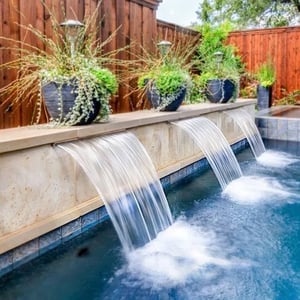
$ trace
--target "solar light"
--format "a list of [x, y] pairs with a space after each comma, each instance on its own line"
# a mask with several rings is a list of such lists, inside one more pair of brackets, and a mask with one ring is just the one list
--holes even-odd
[[172, 44], [171, 42], [163, 40], [164, 41], [159, 42], [157, 45], [162, 56], [164, 57], [166, 55]]
[[65, 30], [66, 38], [69, 40], [71, 48], [71, 57], [74, 57], [75, 55], [75, 43], [78, 36], [80, 30], [84, 25], [84, 24], [77, 20], [68, 20], [64, 22], [59, 25], [64, 28], [65, 28]]

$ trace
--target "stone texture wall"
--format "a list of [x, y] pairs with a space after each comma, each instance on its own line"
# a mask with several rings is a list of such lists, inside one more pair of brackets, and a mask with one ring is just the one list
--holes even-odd
[[[57, 147], [50, 144], [0, 154], [0, 254], [27, 242], [98, 208], [103, 205], [94, 188], [81, 169], [67, 153]], [[200, 150], [189, 136], [177, 127], [168, 122], [164, 122], [143, 126], [141, 120], [138, 120], [139, 126], [127, 129], [135, 134], [145, 147], [160, 177], [170, 174], [198, 160], [203, 156]], [[221, 112], [213, 112], [203, 115], [212, 120], [222, 131], [231, 145], [244, 137], [238, 127], [228, 116]], [[255, 105], [246, 105], [246, 109], [253, 114]]]

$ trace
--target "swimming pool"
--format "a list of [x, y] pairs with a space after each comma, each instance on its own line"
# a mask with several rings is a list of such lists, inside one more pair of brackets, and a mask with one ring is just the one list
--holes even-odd
[[[245, 176], [238, 184], [238, 190], [235, 185], [223, 193], [212, 171], [194, 175], [167, 192], [167, 197], [176, 222], [153, 242], [134, 252], [126, 259], [111, 223], [107, 222], [66, 243], [62, 246], [27, 264], [0, 279], [0, 299], [151, 299], [231, 299], [298, 299], [300, 295], [300, 186], [299, 182], [300, 174], [299, 143], [280, 143], [272, 141], [266, 143], [267, 149], [276, 149], [276, 153], [268, 151], [267, 155], [262, 163], [255, 161], [249, 149], [239, 153], [238, 158]], [[277, 153], [278, 149], [291, 152], [290, 154]], [[277, 163], [274, 167], [274, 157]]]

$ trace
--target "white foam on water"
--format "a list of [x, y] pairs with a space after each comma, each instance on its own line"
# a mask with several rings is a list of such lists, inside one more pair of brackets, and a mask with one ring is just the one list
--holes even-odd
[[289, 165], [299, 161], [298, 159], [287, 153], [283, 152], [268, 150], [261, 155], [257, 158], [257, 162], [262, 165], [266, 167], [283, 168]]
[[250, 205], [281, 200], [290, 197], [292, 194], [284, 189], [284, 188], [276, 179], [268, 177], [254, 176], [243, 176], [233, 181], [227, 186], [222, 194], [228, 196], [230, 200], [242, 204]]
[[192, 276], [200, 272], [203, 277], [210, 276], [212, 270], [205, 272], [205, 269], [209, 266], [217, 266], [223, 268], [228, 268], [234, 265], [240, 267], [247, 265], [237, 259], [233, 258], [229, 259], [224, 256], [224, 249], [218, 240], [214, 232], [206, 232], [199, 227], [190, 224], [180, 219], [167, 229], [159, 234], [156, 239], [147, 244], [143, 247], [132, 251], [128, 256], [128, 264], [124, 269], [119, 271], [119, 276], [122, 272], [132, 285], [140, 284], [153, 289], [157, 289], [176, 286], [184, 283]]

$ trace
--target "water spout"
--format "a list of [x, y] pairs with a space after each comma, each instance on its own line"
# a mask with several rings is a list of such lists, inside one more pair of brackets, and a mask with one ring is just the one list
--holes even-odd
[[224, 190], [231, 181], [242, 176], [242, 172], [234, 154], [228, 142], [221, 131], [213, 122], [206, 118], [201, 117], [171, 123], [184, 130], [193, 138], [206, 157], [218, 180], [223, 190]]
[[100, 137], [82, 141], [65, 143], [57, 146], [70, 154], [83, 169], [95, 187], [100, 197], [103, 201], [125, 251], [129, 252], [136, 248], [144, 245], [156, 237], [159, 232], [170, 226], [173, 222], [171, 212], [160, 182], [155, 169], [151, 160], [143, 146], [133, 134], [129, 133], [121, 133], [104, 137]]
[[266, 150], [260, 134], [257, 127], [252, 119], [251, 115], [246, 111], [242, 109], [236, 109], [232, 110], [223, 112], [225, 113], [235, 120], [235, 121], [240, 128], [247, 139], [251, 149], [255, 157], [256, 158], [257, 158], [263, 154]]

